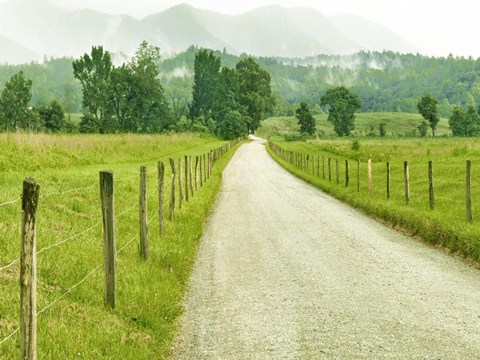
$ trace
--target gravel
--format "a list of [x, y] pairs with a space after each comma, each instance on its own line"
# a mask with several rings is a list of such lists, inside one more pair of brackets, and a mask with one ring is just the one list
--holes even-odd
[[225, 170], [222, 188], [204, 234], [184, 304], [185, 312], [181, 319], [181, 329], [174, 343], [172, 359], [478, 359], [480, 355], [480, 272], [461, 261], [388, 228], [287, 173], [269, 157], [259, 138], [239, 149]]

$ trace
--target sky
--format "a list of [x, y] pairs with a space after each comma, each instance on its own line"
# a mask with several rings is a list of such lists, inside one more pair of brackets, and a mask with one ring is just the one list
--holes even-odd
[[127, 14], [138, 18], [161, 11], [181, 3], [188, 3], [194, 7], [216, 11], [227, 14], [238, 14], [261, 6], [276, 5], [287, 7], [301, 6], [315, 8], [327, 16], [339, 13], [347, 13], [361, 16], [379, 23], [385, 25], [417, 48], [424, 54], [438, 56], [446, 56], [451, 53], [456, 56], [467, 56], [480, 57], [480, 0], [458, 0], [454, 1], [434, 0], [244, 0], [240, 1], [216, 0], [135, 0], [50, 0], [55, 3], [69, 9], [88, 8], [115, 14]]

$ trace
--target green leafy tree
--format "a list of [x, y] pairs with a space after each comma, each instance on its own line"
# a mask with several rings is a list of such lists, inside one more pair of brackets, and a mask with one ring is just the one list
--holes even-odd
[[457, 104], [453, 109], [452, 114], [449, 120], [449, 125], [452, 131], [453, 136], [459, 136], [463, 137], [468, 136], [468, 128], [465, 114], [461, 107]]
[[37, 127], [37, 121], [29, 109], [29, 105], [32, 95], [31, 89], [32, 87], [32, 81], [25, 78], [24, 73], [21, 71], [11, 77], [9, 81], [6, 83], [1, 95], [0, 104], [0, 118], [3, 130], [10, 131], [14, 131], [20, 128], [32, 130]]
[[428, 121], [429, 125], [432, 130], [432, 136], [435, 137], [435, 130], [437, 125], [439, 121], [438, 108], [438, 100], [428, 93], [422, 96], [417, 104], [417, 108], [419, 112], [426, 121]]
[[36, 108], [36, 110], [44, 128], [48, 131], [53, 132], [58, 132], [64, 129], [65, 125], [65, 115], [63, 110], [61, 106], [58, 102], [54, 100], [49, 106]]
[[429, 123], [425, 120], [423, 120], [417, 128], [419, 133], [420, 138], [421, 137], [425, 137], [427, 136], [427, 132], [429, 127]]
[[194, 63], [194, 74], [192, 98], [192, 103], [190, 104], [188, 117], [193, 120], [202, 117], [205, 119], [211, 118], [213, 114], [213, 110], [217, 101], [218, 93], [218, 88], [221, 66], [221, 62], [220, 58], [214, 55], [213, 51], [203, 49], [196, 52]]
[[225, 139], [230, 140], [246, 135], [248, 131], [246, 120], [237, 109], [233, 111], [229, 111], [219, 123], [218, 126], [218, 131], [219, 135]]
[[98, 119], [94, 117], [91, 113], [84, 113], [80, 122], [79, 129], [80, 133], [98, 133], [100, 129], [101, 124], [100, 124]]
[[309, 109], [308, 105], [305, 103], [301, 103], [299, 107], [296, 110], [296, 117], [300, 126], [300, 134], [312, 135], [316, 132], [316, 125], [315, 120]]
[[327, 120], [333, 124], [335, 133], [339, 136], [349, 136], [354, 127], [355, 113], [362, 105], [357, 95], [344, 87], [336, 87], [338, 88], [329, 89], [321, 98], [321, 105], [328, 108], [328, 116]]
[[90, 55], [84, 54], [80, 59], [73, 61], [74, 77], [80, 81], [83, 93], [83, 106], [101, 125], [101, 129], [105, 132], [109, 130], [110, 122], [110, 115], [109, 111], [111, 108], [110, 104], [111, 94], [110, 92], [111, 88], [110, 77], [113, 67], [109, 51], [104, 51], [102, 46], [97, 47], [93, 46]]
[[261, 67], [253, 58], [249, 57], [238, 62], [236, 66], [237, 78], [237, 84], [238, 88], [237, 97], [241, 112], [251, 119], [248, 124], [248, 130], [253, 133], [260, 125], [260, 122], [268, 112], [272, 112], [274, 107], [275, 103], [271, 88], [271, 77], [269, 73]]

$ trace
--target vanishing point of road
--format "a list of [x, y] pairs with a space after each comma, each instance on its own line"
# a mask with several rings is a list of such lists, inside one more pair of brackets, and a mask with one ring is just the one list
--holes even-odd
[[480, 359], [480, 271], [442, 252], [392, 230], [289, 174], [269, 157], [261, 140], [256, 140], [241, 146], [224, 171], [222, 188], [204, 234], [185, 303], [185, 311], [173, 351], [173, 359]]

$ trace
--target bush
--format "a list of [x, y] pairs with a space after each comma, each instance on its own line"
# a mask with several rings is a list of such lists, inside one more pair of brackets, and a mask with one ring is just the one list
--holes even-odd
[[358, 139], [354, 139], [352, 143], [351, 149], [354, 151], [359, 151], [360, 149], [360, 143]]

